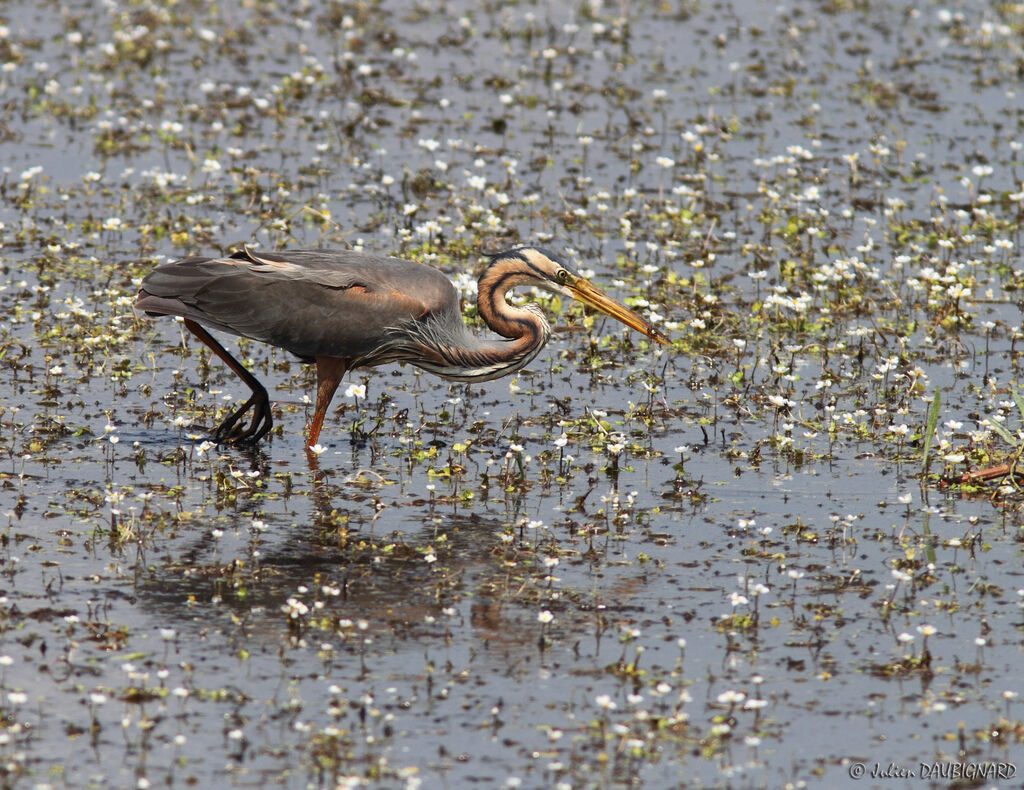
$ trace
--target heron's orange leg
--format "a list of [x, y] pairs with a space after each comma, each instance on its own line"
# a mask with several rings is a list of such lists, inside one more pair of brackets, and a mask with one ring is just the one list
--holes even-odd
[[317, 394], [314, 415], [310, 426], [307, 447], [316, 445], [327, 411], [341, 380], [349, 368], [349, 360], [332, 357], [316, 357], [317, 381]]
[[[189, 319], [184, 319], [185, 326], [200, 340], [205, 344], [239, 376], [252, 392], [251, 396], [244, 404], [221, 423], [212, 433], [212, 439], [218, 443], [239, 443], [248, 441], [255, 443], [271, 430], [273, 424], [268, 393], [261, 383], [212, 336], [199, 324]], [[235, 424], [251, 409], [253, 413], [249, 425], [244, 428]]]

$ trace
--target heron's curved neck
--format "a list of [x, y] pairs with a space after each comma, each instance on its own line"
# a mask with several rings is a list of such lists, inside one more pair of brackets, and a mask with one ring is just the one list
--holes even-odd
[[540, 309], [533, 304], [519, 307], [508, 304], [507, 294], [517, 286], [527, 284], [532, 281], [520, 271], [499, 264], [487, 268], [479, 279], [477, 304], [479, 315], [491, 329], [500, 335], [528, 348], [538, 350], [550, 337], [550, 326]]
[[499, 263], [490, 267], [481, 275], [478, 285], [478, 313], [490, 329], [506, 339], [502, 340], [480, 338], [467, 330], [464, 345], [450, 348], [446, 355], [451, 364], [441, 375], [462, 381], [484, 381], [501, 377], [517, 371], [530, 362], [547, 342], [551, 333], [550, 326], [540, 308], [532, 304], [521, 307], [510, 305], [505, 297], [514, 287], [530, 282], [521, 272], [509, 271]]
[[[405, 360], [445, 378], [461, 381], [483, 381], [495, 379], [514, 372], [529, 363], [546, 343], [550, 336], [550, 326], [539, 308], [533, 304], [520, 307], [509, 305], [505, 295], [514, 287], [531, 282], [524, 274], [506, 270], [500, 263], [485, 270], [478, 283], [478, 312], [488, 326], [504, 339], [478, 337], [465, 327], [458, 310], [434, 323], [420, 324], [416, 332], [422, 337], [418, 352]], [[454, 325], [462, 330], [454, 337], [450, 334]]]

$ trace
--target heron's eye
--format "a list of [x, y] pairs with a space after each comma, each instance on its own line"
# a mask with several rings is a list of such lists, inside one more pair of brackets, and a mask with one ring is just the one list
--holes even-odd
[[559, 269], [556, 273], [556, 279], [561, 283], [567, 283], [570, 279], [570, 275], [568, 271], [564, 269]]

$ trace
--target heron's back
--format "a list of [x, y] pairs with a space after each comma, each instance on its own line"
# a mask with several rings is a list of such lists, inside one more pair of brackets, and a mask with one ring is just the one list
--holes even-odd
[[277, 345], [307, 360], [320, 356], [340, 357], [371, 364], [395, 342], [389, 330], [411, 323], [459, 315], [458, 294], [446, 276], [432, 267], [405, 260], [355, 251], [304, 250], [256, 254], [246, 250], [225, 258], [192, 257], [159, 266], [144, 278], [134, 306], [149, 315], [178, 315], [215, 329]]

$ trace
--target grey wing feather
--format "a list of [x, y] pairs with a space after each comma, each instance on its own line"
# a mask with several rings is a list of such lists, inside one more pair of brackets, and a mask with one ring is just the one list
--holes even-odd
[[179, 315], [216, 329], [280, 346], [302, 357], [335, 356], [370, 362], [400, 340], [394, 333], [411, 322], [429, 321], [458, 310], [458, 297], [453, 285], [440, 271], [418, 263], [353, 251], [300, 250], [281, 253], [238, 253], [228, 258], [191, 258], [159, 266], [144, 278], [136, 303], [137, 310], [154, 315]]

